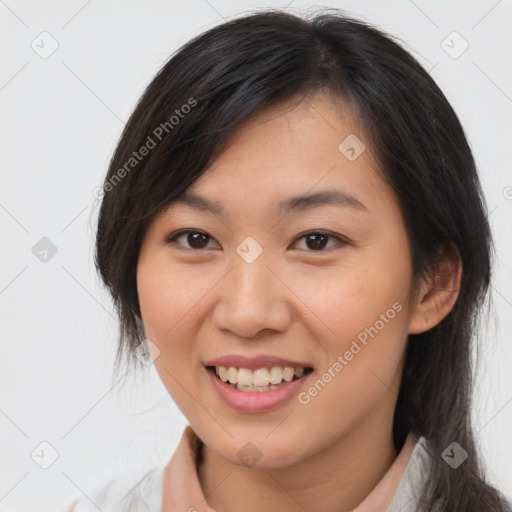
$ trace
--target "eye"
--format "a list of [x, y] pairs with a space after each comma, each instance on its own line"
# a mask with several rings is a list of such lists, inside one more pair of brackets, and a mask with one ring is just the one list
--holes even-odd
[[[183, 230], [170, 235], [166, 239], [167, 244], [175, 243], [181, 238], [185, 239], [188, 246], [184, 249], [196, 251], [208, 249], [208, 240], [215, 240], [205, 233], [198, 230], [187, 230]], [[295, 240], [305, 240], [306, 246], [309, 250], [308, 252], [324, 252], [329, 239], [337, 240], [341, 246], [345, 245], [348, 243], [338, 236], [332, 235], [332, 234], [320, 231], [311, 231], [300, 236]]]
[[347, 242], [341, 238], [332, 234], [320, 231], [311, 231], [300, 236], [297, 240], [305, 240], [306, 247], [312, 250], [307, 252], [326, 252], [322, 250], [326, 247], [328, 239], [333, 239], [338, 241], [342, 246], [347, 244]]
[[207, 244], [208, 240], [213, 240], [214, 239], [207, 234], [197, 230], [184, 230], [177, 233], [169, 235], [166, 239], [166, 243], [171, 244], [183, 237], [189, 245], [189, 247], [185, 247], [185, 249], [196, 250], [201, 250], [208, 249]]

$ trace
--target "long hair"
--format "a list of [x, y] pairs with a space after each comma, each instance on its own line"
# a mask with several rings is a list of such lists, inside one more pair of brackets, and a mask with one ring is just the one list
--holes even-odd
[[[492, 512], [507, 510], [504, 497], [486, 482], [474, 439], [470, 416], [473, 377], [471, 355], [478, 322], [491, 280], [492, 241], [482, 192], [470, 147], [458, 118], [443, 93], [414, 57], [390, 36], [337, 10], [329, 10], [304, 18], [279, 10], [245, 14], [211, 29], [189, 41], [170, 58], [147, 87], [120, 137], [103, 186], [104, 194], [99, 215], [95, 261], [98, 270], [117, 307], [121, 326], [116, 368], [124, 354], [130, 358], [141, 344], [141, 319], [136, 282], [137, 260], [145, 232], [153, 217], [168, 206], [204, 172], [241, 126], [252, 116], [277, 101], [322, 90], [350, 102], [378, 160], [380, 172], [396, 192], [408, 234], [415, 279], [429, 274], [438, 248], [450, 242], [460, 253], [463, 270], [459, 296], [451, 312], [437, 326], [422, 334], [410, 335], [393, 427], [395, 446], [400, 449], [408, 433], [424, 437], [431, 456], [428, 479], [421, 502], [425, 510]], [[454, 470], [440, 456], [454, 440], [466, 450], [469, 458]]]

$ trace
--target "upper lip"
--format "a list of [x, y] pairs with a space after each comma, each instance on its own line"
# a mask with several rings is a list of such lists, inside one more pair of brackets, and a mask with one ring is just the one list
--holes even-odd
[[312, 368], [310, 364], [291, 360], [269, 355], [261, 355], [253, 357], [249, 357], [238, 355], [227, 355], [204, 362], [204, 366], [220, 366], [242, 368], [252, 369], [253, 370], [265, 367], [269, 368], [274, 367]]

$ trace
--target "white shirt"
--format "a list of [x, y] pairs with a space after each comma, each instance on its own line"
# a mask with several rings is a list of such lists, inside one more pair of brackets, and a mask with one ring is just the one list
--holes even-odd
[[[425, 441], [421, 437], [416, 443], [410, 436], [404, 447], [388, 471], [374, 489], [353, 512], [417, 512], [421, 493], [426, 481], [429, 457], [425, 448]], [[98, 482], [94, 487], [85, 490], [85, 495], [80, 496], [73, 512], [161, 512], [162, 500], [162, 487], [164, 467], [156, 467], [148, 471], [131, 472], [106, 482]], [[190, 473], [186, 479], [196, 491], [191, 499], [187, 500], [187, 489], [179, 489], [180, 498], [175, 501], [189, 504], [181, 512], [194, 510], [193, 503], [197, 503], [199, 486], [193, 453], [184, 434], [175, 452], [180, 452], [180, 462], [175, 468], [185, 467], [184, 471]], [[384, 510], [378, 508], [378, 504], [383, 497], [388, 503], [390, 495], [394, 497], [388, 507]], [[396, 487], [397, 478], [401, 479]]]

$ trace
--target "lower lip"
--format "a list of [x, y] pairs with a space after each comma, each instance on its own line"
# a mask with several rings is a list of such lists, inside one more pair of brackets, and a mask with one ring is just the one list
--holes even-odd
[[267, 391], [243, 391], [233, 388], [224, 382], [211, 371], [205, 368], [209, 376], [216, 391], [224, 402], [233, 408], [243, 412], [265, 412], [280, 407], [290, 400], [293, 396], [297, 394], [304, 383], [312, 373], [311, 372], [298, 379], [285, 384], [281, 384], [279, 388]]

